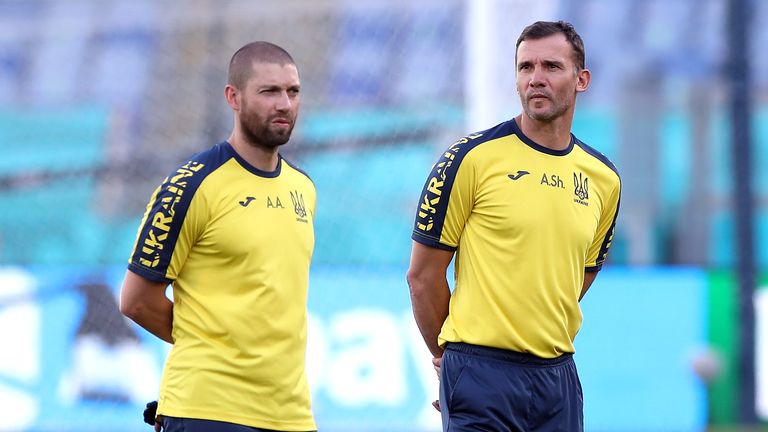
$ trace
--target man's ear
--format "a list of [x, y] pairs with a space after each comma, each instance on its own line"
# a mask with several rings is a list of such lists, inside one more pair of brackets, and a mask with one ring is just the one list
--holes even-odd
[[224, 89], [224, 93], [226, 101], [233, 110], [238, 111], [240, 110], [240, 91], [232, 85], [227, 84]]
[[587, 69], [581, 69], [577, 74], [577, 81], [576, 92], [583, 92], [588, 89], [591, 78], [591, 72]]

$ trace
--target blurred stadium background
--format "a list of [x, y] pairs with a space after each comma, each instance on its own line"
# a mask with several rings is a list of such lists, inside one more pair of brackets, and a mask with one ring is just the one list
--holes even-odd
[[[757, 416], [768, 420], [768, 172], [768, 1], [749, 1], [752, 141], [754, 248], [757, 270], [754, 322], [741, 319], [735, 268], [738, 249], [727, 77], [729, 0], [374, 0], [198, 0], [157, 2], [149, 0], [0, 0], [0, 416], [1, 431], [149, 431], [140, 419], [144, 403], [154, 398], [167, 347], [121, 317], [115, 299], [143, 208], [153, 188], [186, 157], [226, 138], [233, 120], [222, 95], [228, 57], [248, 40], [269, 40], [286, 47], [296, 59], [302, 76], [303, 107], [294, 138], [283, 152], [312, 176], [319, 192], [315, 256], [311, 278], [309, 367], [316, 417], [321, 431], [439, 431], [439, 415], [428, 405], [438, 392], [428, 355], [413, 324], [404, 276], [410, 249], [410, 230], [420, 187], [439, 152], [459, 136], [491, 126], [520, 112], [514, 88], [514, 42], [524, 26], [538, 19], [571, 20], [583, 36], [593, 80], [590, 90], [579, 98], [574, 132], [615, 161], [623, 177], [622, 211], [608, 265], [583, 303], [585, 323], [576, 343], [584, 387], [588, 431], [735, 431], [744, 418], [742, 402], [754, 384]], [[755, 328], [756, 379], [744, 385], [739, 334], [746, 327]]]

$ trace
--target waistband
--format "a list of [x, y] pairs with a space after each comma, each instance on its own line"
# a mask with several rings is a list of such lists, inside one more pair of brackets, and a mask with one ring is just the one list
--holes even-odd
[[563, 364], [572, 360], [573, 353], [565, 353], [558, 357], [554, 358], [543, 358], [530, 354], [497, 348], [471, 344], [460, 342], [448, 342], [445, 347], [446, 350], [500, 360], [518, 364], [535, 365], [551, 366]]

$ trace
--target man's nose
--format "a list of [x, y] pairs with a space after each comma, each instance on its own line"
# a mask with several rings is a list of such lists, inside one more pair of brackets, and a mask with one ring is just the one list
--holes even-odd
[[275, 108], [279, 111], [288, 111], [292, 106], [292, 102], [287, 92], [283, 91], [285, 92], [281, 92], [276, 101]]
[[545, 82], [543, 69], [540, 67], [535, 67], [531, 75], [529, 85], [533, 87], [538, 87], [543, 86]]

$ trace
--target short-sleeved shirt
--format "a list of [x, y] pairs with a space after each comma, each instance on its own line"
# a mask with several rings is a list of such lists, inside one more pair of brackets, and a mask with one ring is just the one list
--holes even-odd
[[313, 222], [315, 210], [316, 190], [308, 176], [280, 157], [275, 171], [267, 172], [256, 169], [239, 156], [228, 142], [223, 142], [194, 157], [171, 174], [154, 193], [147, 207], [129, 265], [131, 271], [150, 280], [171, 283], [173, 287], [173, 346], [166, 361], [161, 385], [158, 413], [163, 415], [223, 421], [267, 429], [288, 430], [316, 430], [310, 406], [310, 397], [305, 370], [308, 275], [314, 244]]
[[585, 271], [599, 271], [610, 247], [619, 206], [620, 179], [615, 167], [606, 157], [572, 136], [570, 145], [566, 149], [558, 151], [541, 146], [524, 135], [513, 119], [487, 130], [462, 138], [449, 147], [434, 166], [421, 194], [412, 237], [417, 242], [432, 247], [456, 252], [456, 284], [450, 300], [449, 314], [441, 329], [438, 343], [461, 342], [530, 353], [546, 359], [575, 351], [573, 341], [582, 323], [582, 314], [578, 302]]

